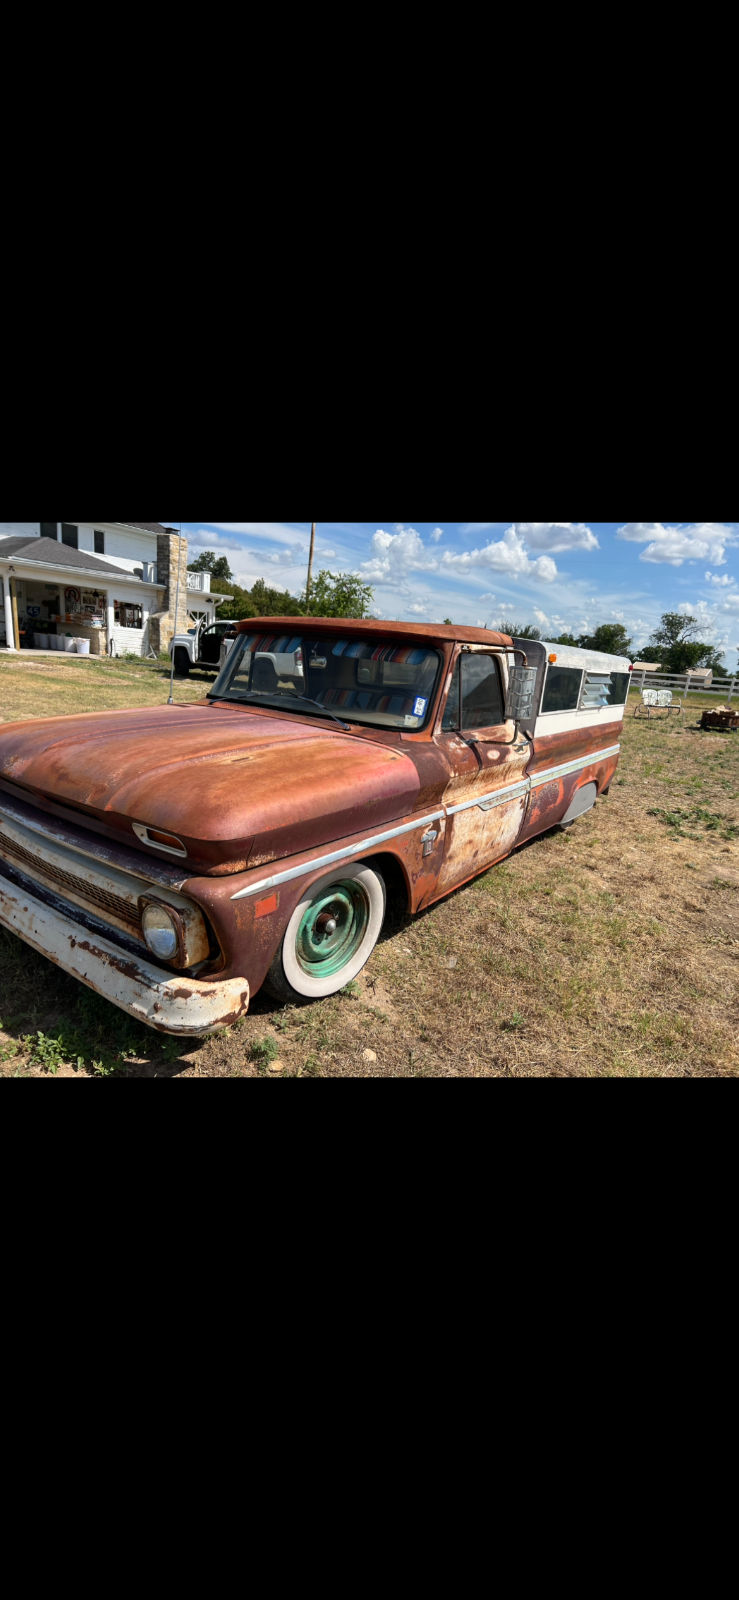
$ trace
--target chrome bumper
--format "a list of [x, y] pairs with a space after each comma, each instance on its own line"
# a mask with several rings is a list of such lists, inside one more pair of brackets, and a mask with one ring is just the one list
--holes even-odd
[[210, 1034], [239, 1020], [249, 1009], [250, 990], [245, 978], [203, 983], [185, 973], [169, 975], [153, 964], [125, 951], [105, 939], [92, 934], [64, 914], [42, 903], [8, 880], [0, 878], [0, 923], [71, 975], [138, 1020], [161, 1032], [194, 1037]]

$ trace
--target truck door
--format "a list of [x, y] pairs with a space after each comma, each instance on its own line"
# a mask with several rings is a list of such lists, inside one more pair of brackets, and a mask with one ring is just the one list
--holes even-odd
[[204, 664], [218, 666], [220, 657], [220, 647], [223, 630], [216, 625], [203, 631], [200, 638], [199, 660]]
[[518, 838], [525, 816], [529, 784], [524, 774], [530, 758], [530, 746], [523, 736], [513, 744], [515, 725], [505, 720], [505, 699], [501, 657], [488, 652], [461, 653], [457, 660], [439, 733], [434, 737], [453, 771], [442, 800], [447, 810], [445, 853], [437, 888], [443, 893], [508, 854]]

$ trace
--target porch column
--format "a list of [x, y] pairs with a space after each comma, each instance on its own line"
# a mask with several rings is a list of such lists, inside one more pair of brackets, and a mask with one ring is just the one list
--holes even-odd
[[6, 630], [6, 644], [8, 649], [15, 650], [15, 638], [13, 620], [12, 604], [10, 595], [9, 578], [3, 577], [4, 601], [4, 610]]
[[109, 657], [112, 653], [113, 630], [115, 623], [115, 618], [114, 603], [108, 595], [107, 610], [107, 650]]
[[20, 649], [20, 637], [18, 615], [16, 583], [15, 577], [10, 577], [8, 581], [8, 586], [10, 591], [11, 637], [14, 649]]

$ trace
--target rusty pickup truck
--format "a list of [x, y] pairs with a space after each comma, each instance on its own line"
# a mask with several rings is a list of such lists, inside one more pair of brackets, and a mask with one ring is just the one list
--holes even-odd
[[379, 937], [390, 891], [416, 913], [491, 867], [523, 842], [551, 828], [568, 826], [608, 791], [618, 762], [630, 663], [619, 658], [504, 636], [484, 629], [379, 622], [268, 618], [241, 623], [232, 649], [207, 698], [193, 704], [25, 721], [0, 727], [0, 924], [140, 1021], [166, 1033], [198, 1037], [235, 1022], [261, 987], [282, 1002], [301, 1003], [336, 993], [361, 972]]

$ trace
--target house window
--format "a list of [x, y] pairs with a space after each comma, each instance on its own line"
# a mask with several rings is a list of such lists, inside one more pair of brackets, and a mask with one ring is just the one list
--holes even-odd
[[40, 522], [40, 536], [53, 539], [57, 541], [57, 531], [58, 527], [57, 522]]
[[78, 527], [73, 525], [62, 523], [62, 543], [70, 548], [78, 549]]
[[115, 624], [123, 629], [143, 630], [143, 619], [142, 606], [116, 601], [114, 603]]
[[103, 531], [94, 530], [94, 551], [96, 555], [105, 555], [105, 535]]

